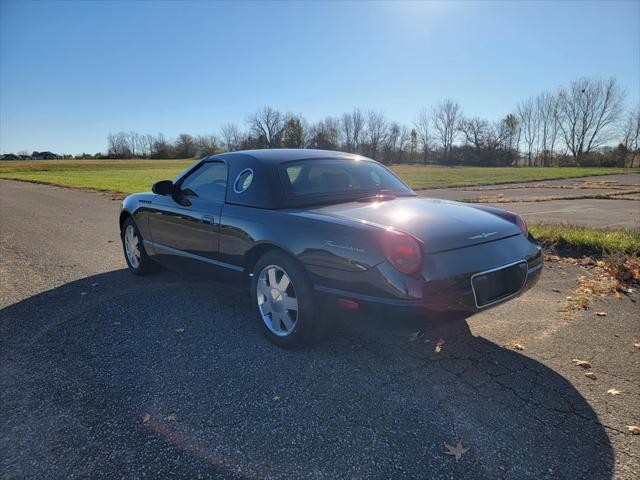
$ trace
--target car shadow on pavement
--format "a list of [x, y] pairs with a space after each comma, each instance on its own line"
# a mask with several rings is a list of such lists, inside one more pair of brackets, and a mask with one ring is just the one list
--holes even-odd
[[[135, 277], [122, 269], [71, 282], [0, 310], [2, 334], [0, 411], [2, 463], [5, 478], [151, 477], [218, 478], [533, 478], [612, 478], [613, 452], [607, 434], [589, 404], [568, 381], [536, 360], [471, 334], [464, 320], [427, 329], [424, 335], [410, 342], [406, 331], [369, 327], [366, 317], [355, 319], [322, 344], [296, 351], [282, 350], [268, 343], [261, 333], [246, 293], [221, 283], [201, 282], [166, 271], [152, 277]], [[445, 454], [444, 442], [454, 446], [460, 439], [469, 450], [458, 460]], [[434, 346], [439, 338], [446, 340], [439, 353]]]

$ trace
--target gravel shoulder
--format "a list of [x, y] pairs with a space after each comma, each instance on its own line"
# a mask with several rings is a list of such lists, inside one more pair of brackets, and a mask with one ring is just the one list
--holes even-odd
[[[144, 279], [132, 276], [123, 267], [116, 223], [118, 206], [108, 195], [0, 180], [0, 250], [1, 285], [0, 336], [0, 466], [4, 478], [307, 478], [427, 478], [636, 479], [640, 470], [640, 435], [630, 435], [625, 426], [640, 424], [640, 359], [637, 293], [598, 299], [569, 319], [562, 312], [581, 275], [590, 275], [589, 269], [561, 262], [548, 263], [540, 283], [521, 298], [463, 321], [423, 326], [425, 334], [414, 340], [415, 327], [374, 323], [366, 315], [345, 319], [328, 342], [300, 351], [282, 351], [263, 339], [244, 291], [216, 282], [198, 280], [167, 271]], [[458, 461], [444, 454], [444, 442], [453, 445], [460, 439], [470, 450]], [[590, 361], [596, 381], [585, 377], [586, 370], [572, 364], [573, 357]], [[434, 351], [437, 340], [445, 340], [441, 352]], [[613, 387], [622, 393], [614, 396], [606, 392]]]

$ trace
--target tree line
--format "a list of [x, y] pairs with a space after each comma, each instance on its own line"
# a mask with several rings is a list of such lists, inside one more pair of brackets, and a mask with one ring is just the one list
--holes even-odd
[[447, 98], [433, 107], [421, 109], [410, 126], [389, 119], [380, 111], [358, 109], [310, 123], [301, 115], [282, 112], [270, 106], [266, 106], [248, 116], [243, 127], [230, 123], [223, 125], [217, 134], [201, 135], [180, 134], [176, 139], [170, 140], [162, 134], [155, 135], [124, 132], [109, 134], [107, 158], [192, 158], [225, 151], [268, 148], [306, 148], [336, 150], [357, 153], [388, 163], [416, 163], [450, 165], [503, 166], [519, 165], [536, 166], [568, 165], [633, 166], [640, 161], [640, 106], [630, 111], [625, 109], [625, 94], [615, 79], [580, 78], [553, 92], [544, 92], [520, 102], [513, 111], [495, 122], [476, 116], [466, 116], [458, 102]]

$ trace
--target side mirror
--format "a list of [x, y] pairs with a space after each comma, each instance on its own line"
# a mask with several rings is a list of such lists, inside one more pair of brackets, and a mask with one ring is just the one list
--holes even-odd
[[174, 186], [172, 181], [168, 180], [163, 180], [153, 184], [152, 188], [152, 192], [156, 194], [163, 195], [167, 195], [172, 194], [174, 190]]

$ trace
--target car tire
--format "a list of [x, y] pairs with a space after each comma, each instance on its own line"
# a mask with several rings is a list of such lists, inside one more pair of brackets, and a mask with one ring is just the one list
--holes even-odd
[[157, 264], [149, 258], [145, 250], [142, 237], [133, 219], [129, 216], [124, 222], [122, 226], [121, 237], [124, 256], [129, 269], [133, 273], [137, 275], [146, 275], [157, 271]]
[[327, 318], [319, 312], [312, 285], [306, 271], [298, 261], [281, 251], [272, 250], [263, 255], [255, 265], [251, 279], [251, 297], [258, 316], [259, 323], [266, 337], [275, 344], [283, 348], [296, 348], [318, 342], [325, 337], [329, 326]]

